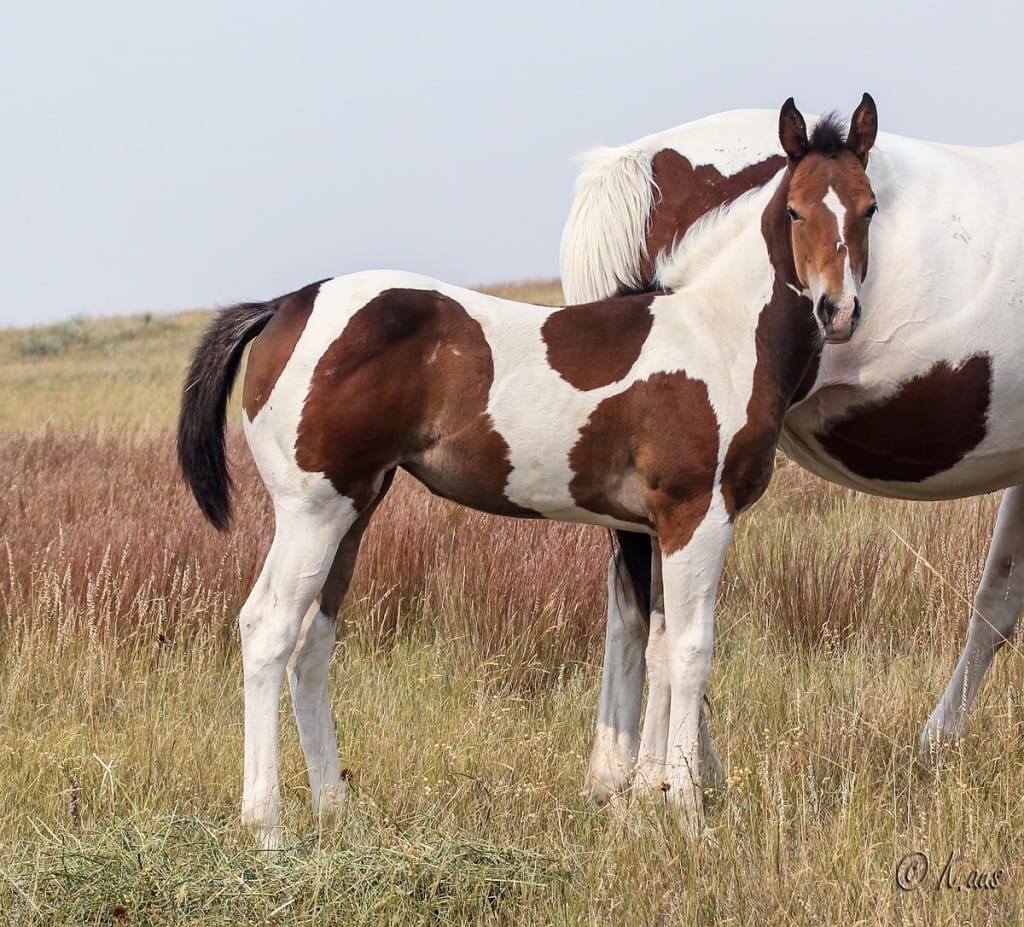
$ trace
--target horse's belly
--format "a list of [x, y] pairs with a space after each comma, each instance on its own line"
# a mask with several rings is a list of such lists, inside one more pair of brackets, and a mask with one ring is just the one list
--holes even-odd
[[441, 441], [429, 451], [403, 465], [435, 494], [475, 509], [493, 514], [581, 523], [650, 533], [652, 529], [642, 483], [635, 472], [619, 474], [600, 488], [594, 509], [586, 507], [574, 494], [574, 482], [568, 478], [564, 467], [557, 465], [558, 456], [554, 454], [536, 461], [517, 476], [514, 493], [510, 491], [509, 480], [512, 470], [507, 454], [507, 447], [497, 433], [492, 432], [491, 445], [484, 454], [480, 444], [469, 446], [461, 438]]
[[977, 355], [956, 366], [943, 362], [875, 397], [849, 384], [822, 388], [788, 413], [779, 446], [790, 458], [820, 477], [858, 490], [891, 497], [926, 500], [960, 497], [991, 491], [1024, 482], [1024, 429], [1013, 427], [993, 411], [1006, 403], [1006, 395], [996, 404], [990, 366], [985, 355]]

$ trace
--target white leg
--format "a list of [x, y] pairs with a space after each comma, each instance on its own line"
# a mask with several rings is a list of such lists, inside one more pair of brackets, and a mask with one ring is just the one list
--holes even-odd
[[700, 767], [701, 707], [710, 672], [713, 642], [714, 605], [726, 551], [732, 535], [732, 524], [714, 505], [684, 548], [663, 557], [662, 570], [665, 604], [664, 652], [671, 693], [667, 747], [665, 757], [665, 782], [669, 802], [682, 813], [688, 829], [695, 832], [703, 821], [702, 786]]
[[327, 578], [341, 538], [356, 517], [348, 500], [338, 500], [338, 504], [323, 504], [312, 514], [300, 515], [277, 508], [275, 537], [258, 581], [240, 613], [245, 703], [245, 738], [242, 819], [268, 848], [278, 845], [280, 838], [280, 794], [278, 780], [278, 720], [281, 689], [287, 661], [293, 652], [305, 617]]
[[637, 759], [637, 740], [645, 670], [644, 648], [647, 636], [647, 623], [620, 551], [608, 561], [608, 611], [604, 665], [596, 731], [582, 796], [603, 803], [627, 787]]
[[389, 474], [374, 503], [357, 519], [340, 543], [324, 587], [306, 615], [287, 669], [294, 714], [307, 766], [314, 814], [318, 819], [335, 816], [343, 808], [348, 788], [342, 777], [329, 694], [330, 660], [336, 638], [336, 620], [353, 574], [362, 536], [370, 519], [392, 482]]
[[308, 611], [294, 651], [287, 668], [294, 714], [308, 771], [314, 816], [318, 818], [333, 816], [342, 809], [348, 786], [342, 781], [336, 736], [328, 693], [330, 658], [335, 641], [336, 616], [328, 614], [316, 601]]
[[994, 533], [981, 582], [975, 596], [966, 644], [959, 661], [942, 697], [925, 726], [919, 744], [920, 757], [927, 762], [935, 762], [940, 756], [943, 745], [957, 741], [961, 735], [967, 714], [994, 655], [1009, 639], [1024, 605], [1024, 487], [1016, 486], [1005, 491], [998, 513]]
[[[665, 763], [667, 746], [671, 692], [664, 651], [665, 642], [664, 595], [661, 577], [660, 549], [654, 541], [653, 550], [655, 559], [652, 565], [652, 609], [646, 653], [649, 689], [643, 732], [638, 752], [637, 784], [649, 788], [660, 789], [665, 781]], [[725, 773], [712, 741], [708, 720], [702, 699], [700, 712], [699, 735], [699, 766], [705, 787], [720, 790], [725, 788]]]

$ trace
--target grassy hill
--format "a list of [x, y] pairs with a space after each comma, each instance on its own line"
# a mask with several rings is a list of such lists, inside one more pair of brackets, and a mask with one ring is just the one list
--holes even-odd
[[[0, 924], [741, 924], [1019, 923], [1024, 710], [1018, 654], [997, 660], [978, 699], [967, 738], [935, 774], [915, 762], [917, 734], [956, 663], [991, 527], [995, 498], [931, 505], [885, 502], [824, 485], [783, 460], [767, 498], [741, 519], [720, 592], [709, 717], [731, 787], [708, 801], [706, 839], [691, 844], [655, 803], [635, 802], [625, 810], [595, 809], [579, 799], [599, 685], [608, 535], [597, 529], [501, 520], [457, 509], [402, 479], [382, 507], [365, 541], [334, 661], [333, 700], [343, 763], [353, 772], [354, 798], [345, 820], [318, 831], [310, 817], [305, 772], [286, 697], [282, 704], [282, 768], [289, 842], [282, 852], [261, 854], [237, 824], [241, 771], [241, 673], [234, 621], [272, 535], [272, 518], [236, 428], [230, 440], [239, 485], [237, 523], [228, 537], [209, 530], [176, 475], [172, 435], [181, 376], [207, 315], [101, 320], [0, 333], [0, 816]], [[921, 887], [903, 892], [894, 884], [897, 861], [920, 851], [931, 863]], [[557, 285], [501, 288], [543, 302], [558, 302]], [[968, 888], [971, 870], [1005, 871], [996, 888]], [[952, 853], [951, 888], [939, 879]]]

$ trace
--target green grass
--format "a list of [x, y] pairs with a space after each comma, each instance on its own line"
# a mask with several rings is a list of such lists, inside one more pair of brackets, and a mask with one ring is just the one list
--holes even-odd
[[[4, 404], [0, 409], [0, 907], [0, 924], [769, 924], [1020, 924], [1024, 707], [1016, 643], [996, 661], [982, 689], [965, 739], [934, 774], [915, 760], [917, 735], [956, 662], [996, 507], [994, 497], [931, 506], [890, 502], [846, 493], [783, 463], [767, 498], [740, 521], [721, 590], [710, 698], [711, 726], [730, 781], [726, 793], [708, 798], [706, 838], [693, 844], [655, 802], [598, 810], [579, 798], [600, 681], [606, 535], [586, 528], [503, 521], [454, 508], [400, 480], [368, 533], [333, 664], [332, 697], [343, 765], [349, 768], [354, 796], [342, 821], [317, 829], [287, 695], [282, 699], [282, 778], [287, 836], [283, 851], [260, 852], [237, 824], [241, 774], [241, 668], [233, 622], [271, 534], [269, 511], [236, 432], [231, 440], [240, 485], [237, 527], [227, 539], [207, 529], [175, 476], [170, 429], [188, 350], [205, 320], [199, 314], [162, 320], [115, 320], [26, 332], [0, 332]], [[914, 851], [929, 855], [929, 876], [914, 892], [896, 888], [896, 861]], [[995, 889], [967, 889], [971, 869], [1005, 870]], [[958, 890], [938, 885], [949, 853]]]

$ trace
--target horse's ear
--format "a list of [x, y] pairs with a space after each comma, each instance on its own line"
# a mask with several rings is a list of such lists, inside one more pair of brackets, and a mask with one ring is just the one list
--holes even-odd
[[847, 143], [847, 147], [856, 154], [863, 164], [867, 164], [868, 153], [876, 141], [878, 125], [876, 104], [870, 94], [864, 92], [862, 100], [852, 118]]
[[808, 141], [805, 120], [795, 106], [792, 96], [783, 105], [780, 112], [779, 125], [779, 140], [791, 163], [801, 160], [808, 148]]

